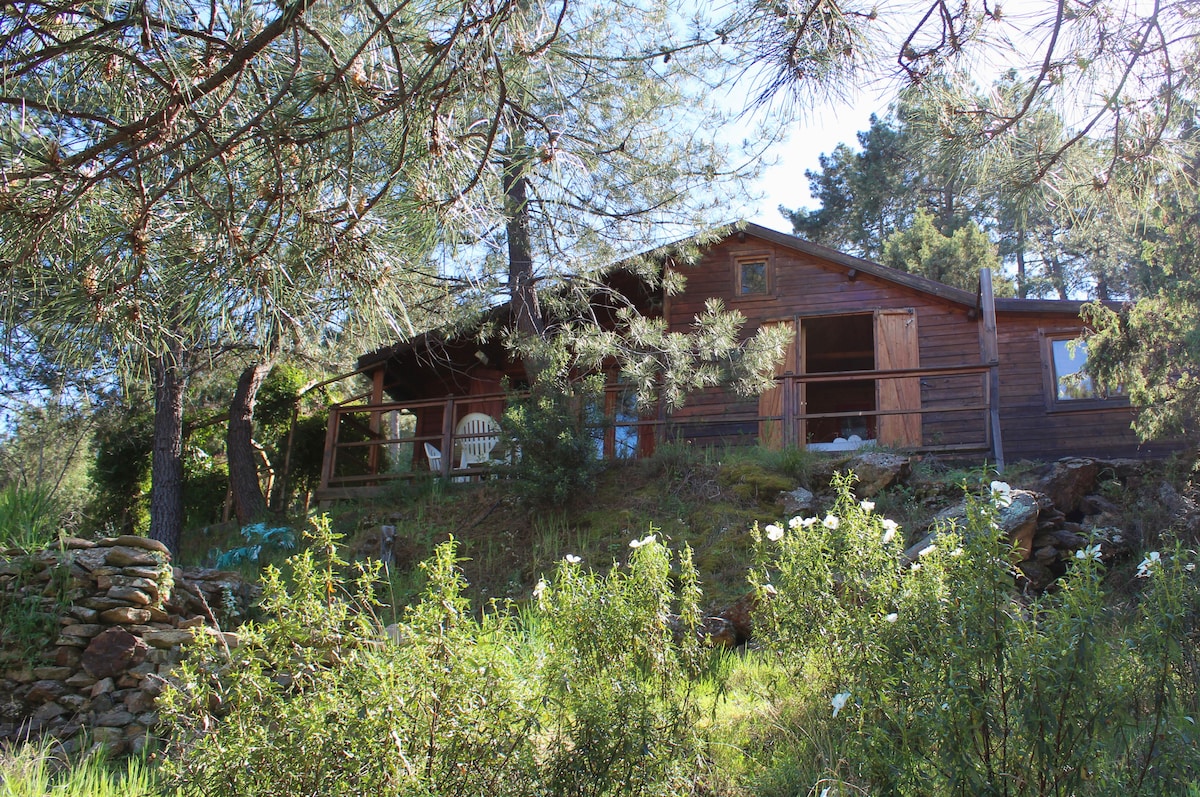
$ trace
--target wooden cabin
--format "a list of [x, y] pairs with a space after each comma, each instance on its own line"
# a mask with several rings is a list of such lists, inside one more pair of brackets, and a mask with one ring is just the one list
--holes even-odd
[[[915, 451], [978, 453], [1002, 465], [1005, 459], [1050, 459], [1068, 455], [1147, 456], [1165, 453], [1169, 446], [1140, 444], [1130, 427], [1133, 415], [1127, 399], [1095, 389], [1081, 371], [1087, 347], [1071, 344], [1085, 332], [1078, 301], [993, 299], [988, 274], [974, 293], [882, 266], [752, 224], [709, 246], [695, 264], [663, 263], [686, 277], [686, 289], [667, 297], [627, 275], [618, 287], [642, 313], [665, 316], [671, 329], [686, 330], [713, 296], [745, 315], [747, 337], [765, 325], [784, 325], [792, 331], [792, 342], [777, 369], [775, 388], [752, 400], [723, 389], [702, 390], [675, 412], [637, 410], [615, 372], [611, 373], [596, 432], [597, 454], [608, 457], [646, 456], [660, 440], [681, 440], [700, 445], [761, 444], [838, 451], [872, 444]], [[508, 455], [495, 423], [505, 407], [504, 383], [519, 390], [525, 373], [497, 341], [482, 343], [469, 336], [448, 340], [436, 332], [360, 357], [359, 370], [372, 378], [372, 392], [332, 408], [321, 493], [330, 498], [386, 478], [431, 470], [451, 478], [469, 478]]]

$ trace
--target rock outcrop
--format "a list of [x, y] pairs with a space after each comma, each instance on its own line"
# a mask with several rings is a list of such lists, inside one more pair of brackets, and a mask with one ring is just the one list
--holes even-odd
[[0, 741], [53, 736], [68, 752], [79, 748], [84, 732], [91, 743], [104, 745], [114, 754], [140, 751], [156, 724], [155, 701], [165, 685], [165, 677], [182, 658], [181, 647], [196, 634], [221, 634], [227, 645], [236, 647], [237, 635], [220, 631], [243, 617], [255, 596], [255, 589], [231, 572], [173, 569], [167, 549], [156, 541], [134, 535], [93, 541], [67, 537], [55, 548], [28, 553], [13, 549], [0, 555], [0, 611], [6, 623], [0, 656]]

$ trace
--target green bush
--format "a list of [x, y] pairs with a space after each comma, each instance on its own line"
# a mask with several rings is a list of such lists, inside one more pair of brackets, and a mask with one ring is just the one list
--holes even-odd
[[535, 386], [528, 397], [510, 397], [501, 425], [515, 447], [517, 455], [510, 469], [515, 491], [524, 502], [536, 506], [562, 505], [575, 495], [592, 487], [600, 466], [595, 430], [601, 419], [602, 393], [597, 385], [586, 381], [565, 392], [547, 385]]
[[1179, 794], [1200, 772], [1196, 740], [1196, 619], [1200, 601], [1192, 553], [1180, 551], [1147, 559], [1145, 587], [1136, 611], [1110, 601], [1105, 594], [1099, 548], [1085, 548], [1055, 592], [1026, 598], [1014, 588], [1011, 546], [999, 536], [992, 503], [968, 500], [970, 516], [965, 528], [945, 530], [911, 563], [897, 565], [903, 538], [867, 502], [855, 503], [848, 480], [841, 483], [838, 504], [826, 517], [767, 527], [753, 581], [764, 606], [758, 618], [766, 648], [793, 676], [808, 679], [811, 718], [821, 724], [793, 737], [823, 742], [778, 762], [781, 767], [811, 767], [794, 779], [828, 788], [828, 794], [1005, 795]]
[[151, 456], [153, 440], [153, 417], [147, 412], [134, 412], [124, 415], [115, 410], [99, 422], [93, 441], [94, 457], [90, 470], [95, 494], [86, 514], [96, 527], [121, 533], [141, 533], [148, 528], [149, 518], [148, 498], [151, 474]]
[[[477, 614], [465, 598], [453, 540], [441, 546], [424, 566], [428, 578], [424, 593], [395, 626], [380, 628], [372, 588], [379, 573], [366, 569], [347, 587], [328, 522], [319, 519], [307, 550], [289, 560], [290, 580], [268, 566], [263, 583], [264, 622], [243, 627], [241, 646], [230, 651], [209, 636], [199, 639], [162, 699], [162, 718], [172, 731], [167, 768], [175, 784], [186, 794], [258, 795], [329, 794], [478, 795], [630, 795], [680, 793], [673, 785], [687, 780], [698, 711], [689, 685], [698, 671], [695, 635], [683, 634], [679, 643], [671, 616], [672, 557], [654, 542], [636, 548], [629, 568], [600, 576], [564, 561], [554, 579], [538, 587], [536, 608], [519, 615], [492, 606]], [[681, 568], [683, 627], [695, 626], [698, 591], [686, 556]]]

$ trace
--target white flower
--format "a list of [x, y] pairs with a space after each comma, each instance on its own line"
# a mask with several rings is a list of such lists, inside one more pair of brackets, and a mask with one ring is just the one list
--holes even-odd
[[1151, 569], [1156, 565], [1160, 564], [1161, 558], [1159, 551], [1150, 551], [1138, 566], [1136, 577], [1143, 578], [1149, 577]]
[[811, 528], [816, 524], [817, 520], [816, 516], [804, 518], [801, 522], [801, 526], [806, 529]]
[[830, 701], [833, 708], [833, 717], [837, 717], [838, 713], [844, 708], [850, 696], [850, 691], [835, 694]]
[[639, 540], [634, 540], [629, 543], [629, 547], [635, 549], [652, 544], [656, 539], [656, 535], [652, 533], [647, 536]]
[[1084, 548], [1075, 552], [1075, 558], [1082, 560], [1092, 560], [1099, 561], [1101, 558], [1101, 544], [1095, 544]]
[[1011, 489], [1010, 485], [1001, 481], [991, 481], [990, 488], [993, 502], [1000, 507], [1006, 507], [1010, 506], [1012, 502]]
[[581, 562], [581, 557], [573, 554], [567, 554], [563, 559], [569, 564], [577, 564]]
[[935, 544], [930, 544], [924, 548], [919, 551], [917, 555], [920, 557], [923, 557], [936, 551], [937, 549]]
[[762, 585], [762, 591], [766, 594], [774, 596], [778, 594], [776, 589], [772, 584], [767, 583]]
[[831, 514], [827, 514], [821, 524], [827, 529], [833, 530], [838, 528], [840, 522], [838, 518]]
[[1188, 562], [1183, 568], [1188, 572], [1194, 572], [1196, 569], [1196, 564]]
[[899, 526], [894, 520], [888, 519], [884, 519], [881, 524], [884, 530], [884, 533], [882, 537], [882, 544], [886, 545], [892, 541], [896, 536]]
[[894, 612], [888, 614], [884, 616], [885, 621], [889, 623], [893, 623], [897, 622], [898, 618], [898, 614]]
[[964, 552], [963, 548], [960, 545], [949, 552], [949, 556], [952, 557], [957, 558], [962, 556]]
[[805, 520], [799, 516], [795, 516], [789, 520], [788, 527], [793, 530], [798, 530], [803, 527]]
[[543, 596], [548, 586], [547, 582], [543, 579], [539, 579], [532, 592], [534, 599], [540, 600]]
[[767, 539], [771, 541], [778, 541], [784, 536], [784, 532], [783, 528], [775, 524], [769, 524], [765, 528]]
[[873, 511], [876, 505], [875, 502], [868, 500], [864, 500], [860, 502], [860, 506], [864, 511], [869, 512]]
[[910, 571], [917, 571], [921, 569], [922, 565], [918, 562], [915, 562], [910, 565]]

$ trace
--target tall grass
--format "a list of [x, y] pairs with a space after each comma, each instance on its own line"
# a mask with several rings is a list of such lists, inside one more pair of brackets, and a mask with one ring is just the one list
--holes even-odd
[[0, 797], [129, 797], [149, 797], [164, 793], [155, 769], [140, 758], [128, 758], [121, 762], [111, 762], [100, 753], [74, 758], [58, 753], [47, 743], [30, 743], [8, 747], [0, 747]]
[[13, 547], [29, 550], [39, 549], [54, 541], [59, 535], [62, 510], [50, 488], [38, 485], [24, 486], [9, 484], [0, 490], [0, 548]]

